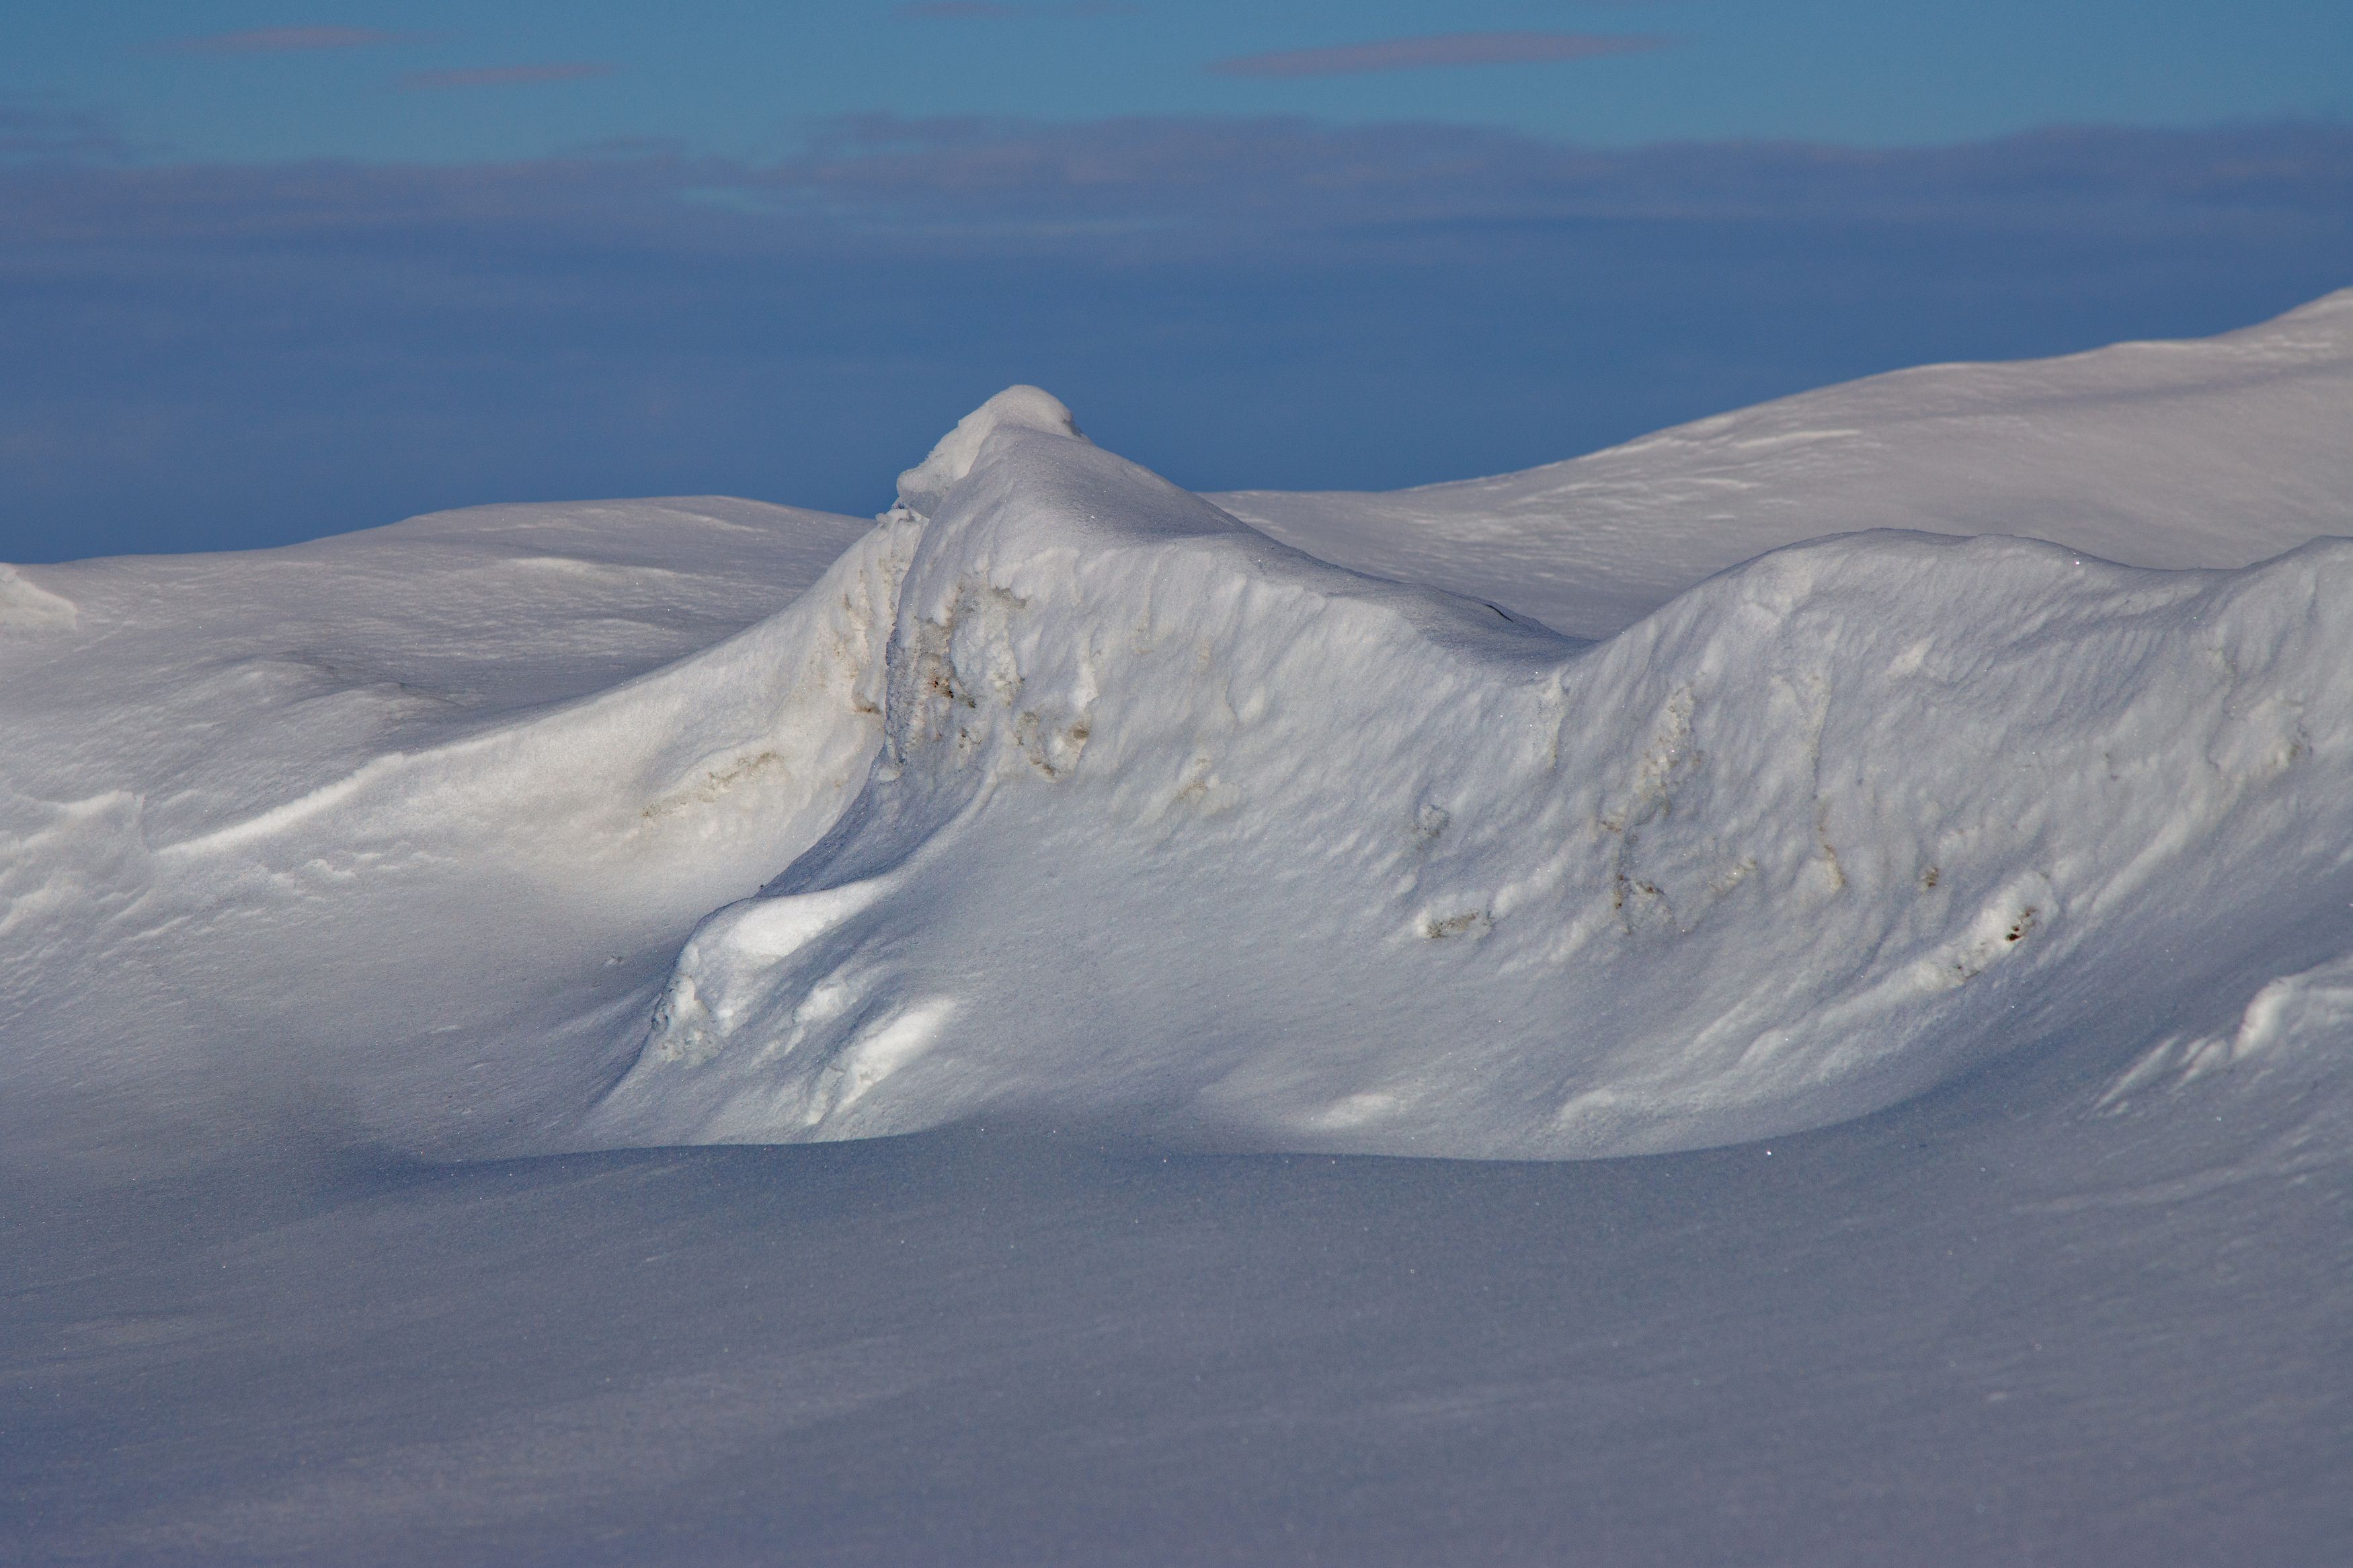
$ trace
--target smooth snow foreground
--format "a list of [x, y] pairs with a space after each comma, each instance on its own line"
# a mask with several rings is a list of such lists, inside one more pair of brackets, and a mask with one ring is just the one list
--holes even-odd
[[[1819, 1127], [1896, 1103], [2009, 1052], [2066, 1039], [2138, 1052], [2108, 1104], [2224, 1068], [2306, 1080], [2344, 1041], [2353, 989], [2353, 541], [2322, 538], [2241, 570], [2135, 570], [2034, 538], [1873, 530], [1785, 548], [1699, 581], [1604, 642], [1577, 642], [1519, 613], [1329, 567], [1084, 440], [1051, 396], [1016, 387], [958, 425], [873, 528], [743, 505], [488, 510], [257, 556], [90, 563], [6, 576], [5, 941], [13, 1154], [152, 1158], [147, 1121], [246, 1127], [319, 1103], [396, 1144], [462, 1152], [871, 1136], [992, 1115], [1242, 1148], [1563, 1158], [1704, 1147]], [[2066, 482], [2132, 499], [2144, 452], [2194, 450], [2211, 425], [2353, 466], [2353, 295], [2213, 343], [2117, 349], [2041, 366], [1930, 370], [1811, 395], [1887, 427], [1872, 460], [1790, 478], [1784, 436], [1757, 437], [1760, 478], [1802, 529], [1808, 487], [1877, 497], [1877, 522], [1951, 521], [1949, 496], [1915, 505], [1883, 454], [2008, 391], [2003, 429], [1968, 429], [1980, 473], [2043, 472], [2076, 419], [2104, 430], [2129, 407], [2145, 439], [2084, 446]], [[2343, 474], [2275, 478], [2244, 517], [2157, 518], [2145, 553], [2174, 562], [2353, 530]], [[1626, 595], [1573, 504], [1547, 525], [1589, 595]], [[691, 652], [696, 624], [744, 616], [747, 578], [808, 582], [783, 608]], [[1620, 470], [1725, 428], [1811, 422], [1760, 412], [1583, 461]], [[2053, 510], [2127, 554], [2116, 505]], [[1533, 547], [1525, 484], [1513, 489], [1517, 551]]]

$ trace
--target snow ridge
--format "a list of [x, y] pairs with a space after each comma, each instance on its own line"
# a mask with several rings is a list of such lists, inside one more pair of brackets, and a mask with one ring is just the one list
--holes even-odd
[[2346, 289], [2266, 322], [2202, 341], [2123, 343], [2051, 360], [1912, 367], [1711, 416], [1607, 450], [1507, 475], [1377, 494], [1246, 492], [1212, 499], [1270, 534], [1340, 565], [1490, 599], [1573, 636], [1609, 636], [1707, 576], [1787, 543], [1877, 527], [2033, 536], [2123, 563], [2169, 568], [2245, 566], [2320, 536], [2353, 534], [2353, 289]]
[[905, 1131], [986, 1113], [1139, 1128], [1225, 1144], [1477, 1156], [1573, 1157], [1705, 1146], [1820, 1125], [1895, 1103], [2003, 1053], [2066, 1032], [2137, 1043], [2154, 1016], [2232, 1016], [2273, 979], [2353, 950], [2353, 542], [2322, 541], [2240, 573], [2125, 569], [2031, 540], [1871, 532], [1782, 550], [1704, 583], [1608, 642], [1588, 647], [1509, 621], [1482, 605], [1354, 576], [1271, 542], [1210, 504], [1076, 438], [1057, 403], [1035, 418], [967, 420], [903, 489], [899, 527], [922, 515], [884, 654], [882, 732], [864, 784], [829, 831], [760, 896], [713, 914], [682, 951], [638, 1059], [590, 1119], [596, 1142], [842, 1138]]

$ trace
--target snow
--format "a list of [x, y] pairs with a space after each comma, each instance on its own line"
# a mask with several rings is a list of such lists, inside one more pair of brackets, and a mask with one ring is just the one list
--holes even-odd
[[1605, 637], [1638, 620], [1703, 578], [1783, 544], [1887, 525], [1962, 535], [2025, 534], [2121, 563], [2170, 568], [2248, 566], [2316, 537], [2353, 531], [2353, 289], [2346, 289], [2263, 324], [2203, 341], [2126, 343], [2049, 361], [1919, 367], [1816, 391], [1683, 426], [1599, 453], [1514, 474], [1377, 495], [1242, 492], [1211, 499], [1270, 535], [1345, 567], [1493, 601], [1573, 636]]
[[[2320, 542], [2241, 574], [2133, 573], [2027, 541], [1877, 533], [1778, 552], [1707, 583], [1611, 642], [1576, 647], [1456, 601], [1371, 584], [1251, 537], [1196, 499], [1068, 437], [998, 432], [916, 547], [896, 606], [881, 763], [826, 841], [757, 900], [715, 916], [687, 946], [640, 1064], [600, 1109], [596, 1135], [623, 1144], [903, 1133], [985, 1113], [1174, 1126], [1219, 1145], [1537, 1159], [1646, 1152], [1769, 1137], [1871, 1112], [2041, 1037], [2103, 1033], [2116, 988], [2171, 1013], [2263, 984], [2281, 952], [2316, 940], [2353, 945], [2353, 543]], [[2298, 866], [2298, 881], [2217, 875], [2216, 866]], [[2152, 947], [2189, 953], [2160, 981], [2137, 974]]]
[[2018, 365], [1928, 367], [1744, 411], [1543, 470], [1386, 496], [1194, 496], [1088, 442], [1052, 396], [1017, 386], [959, 423], [872, 522], [714, 498], [474, 509], [279, 552], [0, 569], [0, 1276], [10, 1279], [0, 1554], [40, 1560], [848, 1561], [1678, 1558], [1829, 1562], [2308, 1558], [2345, 1533], [2353, 1235], [2343, 1224], [2353, 1091], [2353, 291], [2227, 337]]
[[990, 438], [1000, 429], [1031, 431], [1084, 440], [1069, 409], [1050, 394], [1035, 386], [1017, 385], [998, 394], [962, 419], [917, 466], [901, 474], [897, 482], [897, 505], [910, 516], [927, 519], [967, 475]]
[[25, 580], [13, 567], [0, 563], [0, 634], [34, 634], [53, 629], [70, 629], [78, 621], [78, 612], [70, 601]]

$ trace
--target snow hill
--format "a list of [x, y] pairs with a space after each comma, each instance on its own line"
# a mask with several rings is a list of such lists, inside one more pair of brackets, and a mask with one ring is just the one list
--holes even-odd
[[1932, 368], [1809, 395], [1531, 474], [1382, 497], [1194, 497], [1090, 444], [1050, 395], [1016, 387], [962, 422], [873, 525], [730, 501], [488, 509], [263, 554], [23, 568], [6, 576], [0, 880], [8, 1026], [12, 1156], [147, 1158], [162, 1124], [240, 1139], [322, 1107], [398, 1144], [458, 1152], [893, 1134], [989, 1114], [1230, 1147], [1558, 1158], [1702, 1147], [1814, 1128], [1899, 1102], [2004, 1054], [2064, 1038], [2140, 1053], [2123, 1096], [2228, 1066], [2308, 1071], [2353, 1007], [2353, 293], [2207, 344], [2126, 346], [2042, 365]]

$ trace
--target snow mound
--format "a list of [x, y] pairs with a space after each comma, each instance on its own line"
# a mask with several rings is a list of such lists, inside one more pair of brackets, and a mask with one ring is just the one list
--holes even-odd
[[2243, 572], [2135, 571], [2027, 539], [1871, 532], [1783, 550], [1704, 583], [1606, 643], [1582, 646], [1446, 595], [1366, 580], [1277, 544], [1208, 503], [1071, 436], [1060, 405], [1019, 388], [967, 419], [901, 488], [913, 541], [882, 658], [880, 745], [840, 819], [761, 895], [713, 913], [681, 952], [637, 1059], [588, 1123], [597, 1142], [807, 1140], [897, 1133], [983, 1114], [1122, 1127], [1234, 1145], [1475, 1156], [1575, 1157], [1706, 1146], [1825, 1124], [1897, 1102], [2017, 1047], [2062, 1036], [2144, 1043], [2155, 1020], [2222, 1022], [2268, 994], [2280, 1016], [2337, 1016], [2323, 992], [2265, 985], [2353, 950], [2353, 542], [2324, 541]]

